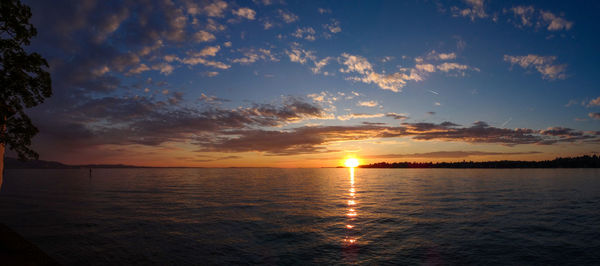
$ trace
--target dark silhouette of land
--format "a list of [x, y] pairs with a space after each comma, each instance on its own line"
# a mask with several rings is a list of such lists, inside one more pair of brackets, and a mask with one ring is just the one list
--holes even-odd
[[77, 165], [69, 165], [54, 161], [34, 160], [22, 161], [15, 158], [8, 157], [4, 158], [5, 168], [10, 169], [71, 169], [90, 168], [88, 169], [97, 168], [153, 168], [151, 167], [139, 166], [119, 164], [99, 164]]
[[36, 246], [5, 225], [0, 223], [0, 264], [3, 265], [61, 265]]
[[425, 162], [421, 163], [417, 162], [397, 162], [391, 163], [383, 162], [358, 166], [361, 168], [600, 168], [600, 157], [596, 155], [586, 155], [582, 156], [576, 157], [557, 158], [553, 160], [535, 161], [511, 161], [507, 160], [495, 161], [473, 162], [474, 161], [451, 162], [437, 162], [439, 163]]

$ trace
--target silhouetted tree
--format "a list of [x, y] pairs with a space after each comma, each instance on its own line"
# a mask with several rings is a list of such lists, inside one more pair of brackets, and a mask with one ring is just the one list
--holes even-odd
[[0, 0], [0, 113], [0, 187], [2, 183], [4, 154], [6, 145], [11, 150], [15, 151], [22, 160], [38, 158], [38, 154], [30, 148], [32, 138], [38, 131], [24, 111], [24, 109], [36, 106], [52, 95], [50, 74], [46, 70], [49, 64], [39, 53], [29, 53], [23, 47], [30, 45], [30, 39], [38, 33], [35, 28], [29, 21], [32, 15], [30, 8], [17, 0]]

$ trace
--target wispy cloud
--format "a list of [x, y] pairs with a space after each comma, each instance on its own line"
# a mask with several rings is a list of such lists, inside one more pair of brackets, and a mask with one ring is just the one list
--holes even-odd
[[298, 16], [288, 11], [286, 11], [279, 9], [278, 11], [279, 15], [284, 22], [287, 23], [292, 23], [298, 20], [299, 18]]
[[336, 34], [342, 31], [340, 24], [341, 23], [337, 20], [332, 20], [331, 23], [323, 25], [323, 27], [327, 29], [330, 33], [335, 34]]
[[336, 111], [337, 108], [334, 103], [339, 100], [344, 98], [345, 94], [343, 93], [338, 92], [337, 94], [333, 94], [326, 91], [321, 91], [323, 92], [309, 94], [306, 96], [314, 102], [319, 104], [323, 106], [323, 110], [327, 112], [332, 112]]
[[542, 16], [543, 21], [547, 24], [547, 30], [551, 31], [564, 30], [569, 30], [573, 26], [573, 22], [567, 21], [567, 20], [552, 13], [547, 11], [540, 11]]
[[165, 63], [157, 63], [159, 64], [154, 64], [151, 68], [158, 71], [162, 74], [167, 75], [171, 74], [173, 72], [174, 68], [172, 65]]
[[331, 9], [323, 8], [319, 8], [317, 9], [318, 13], [323, 14], [325, 14], [332, 13]]
[[188, 7], [187, 9], [188, 13], [193, 14], [197, 14], [201, 12], [201, 11], [205, 13], [207, 16], [212, 17], [223, 17], [224, 15], [224, 11], [227, 9], [228, 5], [225, 1], [215, 1], [201, 8], [194, 3], [192, 2], [188, 2]]
[[427, 54], [426, 58], [430, 60], [451, 60], [456, 59], [457, 56], [456, 53], [452, 52], [448, 53], [439, 53], [434, 50], [433, 50], [428, 54]]
[[232, 13], [237, 16], [248, 19], [249, 20], [254, 20], [257, 12], [249, 8], [239, 8], [236, 10], [232, 10]]
[[279, 59], [273, 55], [273, 53], [268, 49], [261, 48], [257, 49], [242, 49], [244, 57], [233, 59], [232, 62], [246, 65], [251, 64], [259, 60], [263, 60], [268, 61], [275, 62], [279, 61]]
[[433, 50], [423, 57], [416, 57], [415, 60], [416, 63], [415, 68], [417, 70], [421, 73], [433, 73], [437, 71], [448, 73], [448, 75], [461, 76], [466, 76], [467, 70], [479, 72], [481, 70], [476, 67], [471, 67], [467, 65], [454, 62], [445, 62], [441, 63], [438, 61], [447, 61], [456, 59], [457, 57], [456, 53], [452, 52], [446, 53], [439, 53]]
[[328, 93], [326, 92], [320, 92], [322, 93], [318, 93], [308, 94], [307, 97], [311, 99], [315, 102], [324, 103], [322, 102], [327, 102], [332, 103], [338, 99], [334, 97], [330, 97]]
[[302, 64], [307, 64], [311, 62], [313, 63], [313, 67], [310, 67], [310, 70], [315, 74], [322, 74], [326, 76], [334, 75], [327, 71], [322, 71], [323, 67], [327, 66], [327, 64], [335, 58], [331, 57], [326, 57], [319, 60], [313, 51], [303, 49], [298, 43], [292, 43], [291, 47], [287, 50], [285, 52], [288, 56], [291, 62], [294, 62]]
[[451, 9], [453, 16], [469, 17], [473, 22], [477, 18], [484, 18], [489, 17], [485, 10], [485, 5], [484, 0], [464, 0], [465, 6], [461, 8], [456, 6], [452, 6]]
[[[231, 152], [250, 151], [259, 151], [274, 155], [290, 155], [312, 153], [336, 152], [327, 148], [327, 144], [334, 142], [387, 138], [406, 137], [422, 141], [460, 141], [470, 143], [497, 143], [509, 146], [528, 144], [550, 145], [555, 143], [574, 142], [599, 141], [598, 136], [573, 130], [566, 135], [552, 134], [548, 132], [530, 129], [503, 129], [489, 126], [486, 122], [476, 122], [470, 127], [462, 127], [450, 122], [444, 122], [440, 124], [428, 123], [403, 123], [402, 126], [394, 127], [370, 123], [354, 126], [321, 126], [301, 127], [288, 130], [277, 131], [259, 130], [244, 130], [231, 132], [235, 137], [203, 143], [206, 151], [227, 151]], [[528, 152], [522, 153], [516, 152], [504, 154], [532, 154], [537, 152]], [[503, 155], [491, 152], [487, 155]], [[437, 154], [447, 156], [452, 154]], [[454, 154], [464, 156], [469, 154]], [[486, 155], [481, 153], [472, 155]], [[436, 154], [429, 154], [434, 157]]]
[[299, 44], [295, 43], [290, 49], [285, 51], [289, 58], [291, 62], [296, 62], [302, 64], [306, 64], [309, 60], [314, 61], [316, 60], [316, 56], [315, 56], [313, 51], [305, 50], [301, 48]]
[[292, 35], [293, 36], [300, 39], [305, 39], [310, 41], [314, 41], [316, 39], [315, 35], [316, 31], [311, 27], [306, 27], [302, 28], [298, 28]]
[[446, 62], [436, 66], [437, 69], [443, 72], [449, 72], [453, 70], [467, 70], [469, 67], [466, 65], [455, 63], [450, 63]]
[[531, 54], [524, 56], [520, 56], [504, 55], [504, 61], [508, 62], [512, 65], [518, 65], [525, 69], [534, 68], [541, 74], [543, 79], [566, 79], [566, 73], [565, 73], [567, 65], [565, 64], [554, 64], [554, 61], [558, 58], [555, 56], [543, 56]]
[[511, 117], [500, 125], [502, 126], [500, 127], [505, 127], [511, 120], [512, 122], [512, 117]]
[[212, 71], [206, 71], [201, 73], [203, 74], [201, 75], [208, 77], [214, 77], [218, 75], [219, 73], [220, 72]]
[[585, 106], [589, 107], [593, 107], [600, 106], [600, 96], [596, 98], [589, 101], [589, 103]]
[[[332, 57], [326, 57], [320, 60], [316, 60], [316, 57], [315, 59], [313, 68], [311, 68], [311, 71], [315, 74], [321, 73], [321, 70], [324, 67], [334, 58]], [[322, 72], [325, 75], [330, 75], [330, 73], [328, 72]]]
[[[208, 46], [199, 51], [189, 51], [185, 54], [188, 56], [184, 58], [180, 58], [174, 55], [168, 55], [164, 56], [164, 60], [169, 63], [174, 62], [179, 62], [184, 64], [193, 66], [199, 64], [216, 68], [221, 69], [227, 69], [231, 67], [224, 63], [216, 61], [207, 60], [206, 57], [214, 57], [220, 50], [220, 45], [214, 46]], [[165, 64], [162, 65], [165, 66]], [[155, 67], [152, 68], [155, 69]]]
[[533, 17], [535, 12], [535, 8], [532, 6], [515, 6], [509, 9], [504, 9], [504, 13], [511, 13], [515, 16], [514, 17], [519, 19], [519, 21], [515, 24], [518, 26], [532, 26], [534, 23], [534, 18]]
[[426, 64], [422, 63], [424, 64], [416, 64], [415, 67], [417, 70], [425, 72], [434, 72], [436, 71], [436, 67], [432, 64]]
[[197, 99], [200, 101], [205, 102], [211, 104], [226, 102], [229, 102], [229, 100], [220, 98], [215, 96], [209, 96], [203, 93], [201, 93], [201, 96]]
[[215, 35], [209, 32], [202, 30], [200, 30], [193, 35], [193, 37], [196, 42], [210, 42], [216, 40], [216, 39]]
[[366, 119], [383, 117], [385, 114], [380, 113], [374, 114], [357, 113], [353, 113], [351, 114], [337, 116], [337, 119], [343, 121], [353, 119]]
[[189, 52], [188, 54], [191, 56], [196, 57], [200, 57], [215, 56], [220, 50], [220, 46], [218, 45], [214, 46], [209, 46], [204, 48], [198, 52]]
[[206, 47], [199, 51], [187, 51], [187, 57], [183, 58], [178, 57], [173, 55], [169, 55], [165, 56], [165, 60], [168, 62], [176, 61], [184, 64], [193, 66], [199, 64], [215, 68], [222, 69], [229, 69], [231, 66], [219, 61], [214, 61], [206, 59], [206, 57], [212, 57], [216, 55], [220, 50], [220, 46], [210, 46]]
[[515, 6], [503, 10], [504, 13], [509, 13], [513, 15], [513, 19], [514, 18], [518, 20], [513, 23], [518, 27], [533, 27], [540, 28], [542, 27], [549, 31], [570, 30], [574, 24], [573, 22], [567, 20], [563, 17], [555, 14], [551, 12], [537, 9], [532, 6]]
[[390, 112], [385, 114], [386, 117], [390, 117], [397, 120], [405, 120], [409, 118], [408, 115], [409, 114], [397, 113]]
[[379, 103], [376, 101], [372, 101], [373, 100], [369, 101], [360, 101], [356, 104], [359, 106], [368, 107], [374, 107], [378, 106]]
[[129, 16], [129, 12], [127, 8], [121, 8], [119, 12], [111, 14], [105, 17], [104, 21], [101, 22], [97, 27], [97, 33], [95, 37], [95, 42], [99, 43], [104, 41], [107, 37], [116, 31], [120, 26], [122, 22], [126, 20]]
[[398, 92], [406, 85], [407, 81], [421, 81], [422, 77], [413, 70], [409, 70], [402, 72], [398, 72], [391, 74], [376, 73], [373, 68], [366, 58], [360, 56], [343, 53], [341, 56], [341, 62], [346, 68], [339, 69], [341, 73], [356, 73], [360, 76], [349, 77], [348, 79], [365, 83], [374, 83], [382, 89]]
[[[184, 107], [175, 108], [162, 101], [153, 101], [146, 97], [128, 98], [105, 97], [98, 99], [91, 99], [84, 104], [71, 107], [72, 115], [50, 124], [40, 123], [40, 127], [44, 129], [46, 136], [66, 136], [51, 128], [58, 125], [62, 128], [78, 127], [71, 135], [71, 141], [85, 140], [87, 146], [110, 144], [126, 145], [133, 144], [156, 146], [166, 142], [187, 142], [208, 134], [218, 139], [224, 132], [235, 129], [249, 129], [256, 126], [265, 127], [270, 127], [299, 122], [305, 119], [320, 119], [327, 116], [320, 107], [294, 98], [288, 98], [281, 105], [261, 104], [231, 109], [210, 108], [202, 111]], [[165, 96], [172, 95], [168, 102], [172, 104], [176, 104], [183, 99], [183, 94], [177, 92], [171, 93], [165, 89]], [[202, 94], [199, 100], [210, 103], [223, 100], [215, 97]], [[93, 121], [106, 121], [107, 123], [97, 123]], [[81, 144], [70, 143], [79, 147]], [[82, 116], [88, 118], [82, 121]]]
[[130, 69], [128, 73], [129, 75], [138, 74], [142, 73], [142, 72], [150, 70], [151, 68], [147, 66], [148, 65], [142, 63], [137, 67]]

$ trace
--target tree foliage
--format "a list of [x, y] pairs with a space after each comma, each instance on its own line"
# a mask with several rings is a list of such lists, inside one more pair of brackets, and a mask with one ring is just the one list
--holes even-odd
[[36, 106], [52, 95], [50, 75], [47, 70], [49, 66], [46, 60], [38, 53], [28, 53], [24, 47], [30, 45], [30, 39], [38, 34], [35, 28], [29, 21], [32, 15], [30, 8], [16, 0], [1, 0], [0, 5], [0, 127], [0, 142], [17, 153], [20, 159], [37, 158], [37, 153], [29, 148], [32, 138], [38, 131], [24, 111], [24, 109]]

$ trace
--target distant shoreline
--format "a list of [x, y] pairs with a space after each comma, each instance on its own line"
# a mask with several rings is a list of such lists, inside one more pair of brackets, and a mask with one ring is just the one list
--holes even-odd
[[[537, 161], [508, 161], [510, 160], [474, 162], [472, 161], [452, 162], [396, 162], [390, 163], [386, 162], [382, 162], [359, 166], [356, 168], [387, 168], [420, 169], [432, 168], [451, 169], [526, 169], [559, 168], [600, 168], [600, 157], [596, 155], [583, 155], [585, 156], [573, 157], [557, 158], [553, 160]], [[237, 169], [260, 168], [279, 168], [281, 167], [197, 167], [175, 166], [142, 166], [118, 164], [99, 164], [77, 165], [70, 165], [53, 161], [36, 160], [26, 161], [21, 161], [15, 158], [5, 157], [5, 169], [140, 169], [168, 169]], [[348, 168], [344, 166], [332, 166], [330, 167], [307, 167], [310, 168]], [[281, 169], [288, 169], [282, 167]]]
[[475, 162], [471, 161], [453, 162], [424, 163], [412, 162], [399, 162], [391, 163], [383, 162], [359, 166], [359, 168], [433, 168], [478, 169], [513, 169], [522, 168], [524, 169], [535, 168], [539, 169], [544, 168], [600, 168], [600, 157], [596, 155], [586, 155], [582, 156], [576, 157], [557, 158], [553, 160], [537, 161], [508, 161], [510, 160]]

